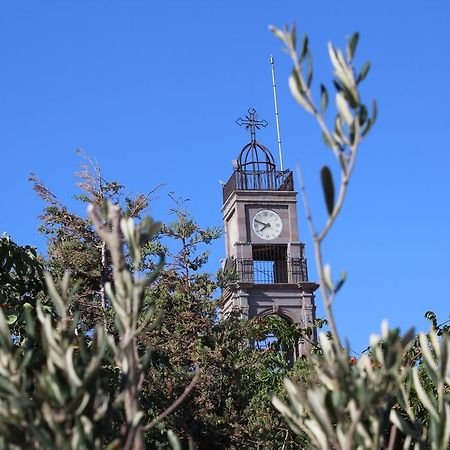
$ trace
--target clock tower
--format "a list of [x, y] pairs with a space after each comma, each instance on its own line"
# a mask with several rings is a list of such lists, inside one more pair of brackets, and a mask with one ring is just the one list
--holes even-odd
[[[256, 140], [256, 130], [266, 126], [268, 122], [258, 120], [255, 109], [249, 109], [245, 119], [237, 119], [238, 125], [245, 125], [251, 136], [250, 142], [244, 146], [234, 164], [234, 170], [229, 180], [223, 187], [223, 203], [222, 210], [224, 222], [226, 242], [226, 258], [223, 265], [224, 271], [233, 274], [222, 293], [222, 311], [225, 316], [236, 310], [245, 318], [260, 317], [276, 313], [290, 323], [297, 324], [306, 327], [311, 324], [315, 318], [314, 291], [319, 287], [317, 283], [308, 281], [307, 263], [304, 251], [304, 244], [298, 239], [297, 194], [294, 190], [293, 176], [290, 170], [278, 171], [271, 151]], [[310, 343], [302, 339], [293, 350], [294, 358], [310, 353]]]

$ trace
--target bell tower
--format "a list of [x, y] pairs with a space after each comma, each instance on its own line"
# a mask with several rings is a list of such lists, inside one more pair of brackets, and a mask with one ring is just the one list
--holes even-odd
[[[266, 121], [258, 119], [255, 109], [249, 109], [245, 118], [236, 120], [238, 125], [244, 125], [250, 133], [251, 141], [243, 147], [234, 165], [233, 172], [227, 183], [223, 187], [223, 203], [222, 210], [226, 241], [226, 258], [223, 265], [224, 270], [234, 274], [222, 292], [222, 311], [225, 316], [233, 311], [238, 311], [242, 317], [250, 318], [272, 314], [279, 315], [290, 323], [299, 323], [306, 327], [315, 319], [314, 291], [320, 286], [316, 283], [308, 281], [307, 263], [304, 251], [304, 244], [300, 242], [298, 233], [297, 194], [294, 190], [293, 177], [291, 170], [278, 171], [271, 151], [256, 140], [256, 131], [268, 125]], [[311, 352], [310, 343], [302, 340], [294, 350], [294, 358]]]

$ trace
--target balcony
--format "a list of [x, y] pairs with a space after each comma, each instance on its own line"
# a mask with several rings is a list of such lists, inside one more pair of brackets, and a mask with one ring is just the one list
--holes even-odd
[[225, 202], [232, 193], [237, 190], [251, 190], [274, 191], [293, 191], [294, 189], [292, 171], [288, 170], [283, 171], [269, 170], [240, 170], [236, 169], [233, 173], [227, 183], [223, 187], [223, 201]]
[[263, 284], [267, 284], [284, 283], [295, 284], [308, 281], [307, 264], [305, 258], [291, 258], [289, 257], [283, 260], [273, 261], [265, 261], [249, 259], [231, 259], [227, 261], [226, 270], [230, 270], [234, 273], [233, 281], [246, 283]]

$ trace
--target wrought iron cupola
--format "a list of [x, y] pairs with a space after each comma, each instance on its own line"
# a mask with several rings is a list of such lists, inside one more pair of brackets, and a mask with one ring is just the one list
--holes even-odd
[[244, 118], [237, 118], [236, 123], [240, 126], [245, 125], [246, 130], [250, 132], [251, 138], [250, 142], [243, 147], [237, 159], [234, 164], [234, 171], [228, 182], [224, 185], [223, 192], [224, 201], [236, 190], [260, 190], [264, 191], [269, 190], [294, 191], [292, 176], [292, 172], [288, 170], [282, 171], [278, 171], [276, 165], [275, 160], [270, 150], [256, 140], [256, 131], [266, 127], [269, 123], [265, 120], [259, 120], [255, 109], [250, 108]]
[[258, 119], [255, 109], [250, 108], [244, 119], [240, 118], [235, 122], [239, 125], [244, 125], [251, 135], [251, 141], [246, 145], [242, 149], [237, 160], [237, 170], [243, 172], [264, 173], [274, 171], [276, 170], [276, 164], [272, 154], [268, 148], [256, 141], [256, 130], [258, 130], [262, 127], [266, 127], [269, 123], [265, 120], [258, 120]]

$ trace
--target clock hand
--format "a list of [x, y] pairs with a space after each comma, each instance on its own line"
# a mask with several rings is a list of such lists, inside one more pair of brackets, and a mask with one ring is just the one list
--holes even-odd
[[258, 220], [259, 219], [254, 219], [254, 221], [262, 225], [266, 225], [266, 223], [264, 223]]
[[265, 224], [264, 225], [260, 230], [261, 231], [263, 231], [265, 228], [270, 227], [270, 222], [269, 222]]

